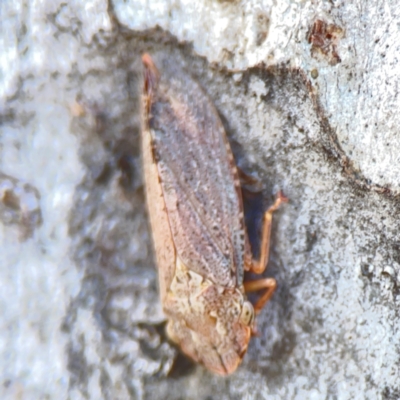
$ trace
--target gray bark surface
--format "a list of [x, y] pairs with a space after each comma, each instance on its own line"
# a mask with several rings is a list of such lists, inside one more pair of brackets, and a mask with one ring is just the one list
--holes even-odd
[[[210, 0], [192, 1], [53, 1], [34, 2], [5, 0], [0, 3], [0, 301], [0, 399], [400, 399], [399, 361], [400, 357], [399, 310], [400, 255], [399, 228], [400, 167], [398, 30], [400, 13], [397, 2], [324, 2]], [[210, 96], [220, 114], [239, 166], [262, 183], [262, 194], [247, 207], [253, 242], [262, 210], [271, 204], [279, 188], [290, 200], [274, 217], [270, 264], [264, 276], [275, 277], [279, 288], [258, 319], [259, 338], [252, 338], [248, 353], [235, 375], [220, 379], [186, 359], [166, 338], [157, 287], [157, 276], [144, 200], [140, 145], [141, 53], [160, 53], [190, 73]]]

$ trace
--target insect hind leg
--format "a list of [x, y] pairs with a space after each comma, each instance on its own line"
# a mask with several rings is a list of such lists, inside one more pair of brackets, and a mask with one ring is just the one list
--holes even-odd
[[263, 217], [263, 223], [261, 245], [261, 252], [259, 260], [252, 260], [252, 264], [250, 270], [255, 273], [259, 274], [263, 273], [266, 268], [269, 256], [270, 241], [271, 233], [272, 216], [275, 211], [279, 208], [282, 203], [288, 202], [288, 197], [287, 199], [280, 190], [277, 195], [276, 199], [273, 205], [268, 208]]

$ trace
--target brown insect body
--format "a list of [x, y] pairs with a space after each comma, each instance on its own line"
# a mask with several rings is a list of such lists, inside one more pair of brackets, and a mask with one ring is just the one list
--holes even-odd
[[[222, 375], [232, 373], [237, 367], [246, 351], [253, 327], [254, 307], [245, 298], [244, 270], [263, 271], [268, 251], [264, 251], [261, 258], [262, 267], [253, 262], [245, 227], [240, 185], [234, 159], [223, 126], [213, 105], [196, 82], [175, 66], [164, 62], [160, 75], [149, 54], [142, 57], [145, 68], [142, 141], [147, 201], [159, 273], [160, 293], [164, 311], [169, 319], [167, 330], [171, 339], [180, 345], [185, 353], [211, 370]], [[276, 282], [271, 278], [250, 282], [246, 290], [268, 289], [255, 307], [257, 312], [271, 296]], [[263, 246], [268, 247], [271, 214], [285, 198], [280, 195], [275, 204], [266, 214], [269, 225], [263, 232]]]

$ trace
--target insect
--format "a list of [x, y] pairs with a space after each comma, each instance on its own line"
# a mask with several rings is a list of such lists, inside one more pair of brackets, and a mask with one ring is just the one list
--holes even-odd
[[[253, 260], [244, 222], [241, 188], [236, 165], [223, 126], [213, 105], [197, 83], [188, 75], [171, 62], [164, 61], [159, 71], [151, 57], [145, 53], [142, 57], [144, 69], [143, 117], [142, 144], [147, 203], [159, 273], [160, 296], [165, 314], [168, 318], [167, 331], [170, 338], [180, 346], [184, 353], [217, 374], [226, 375], [235, 371], [246, 352], [251, 335], [255, 333], [254, 317], [271, 297], [276, 287], [276, 280], [268, 277], [244, 283], [244, 271], [250, 271], [261, 274], [265, 269], [268, 258], [272, 214], [286, 198], [279, 192], [275, 202], [264, 214], [260, 260]], [[254, 306], [246, 299], [246, 292], [265, 290]]]

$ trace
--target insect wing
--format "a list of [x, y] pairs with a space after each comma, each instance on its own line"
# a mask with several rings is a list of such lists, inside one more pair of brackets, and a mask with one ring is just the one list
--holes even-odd
[[196, 82], [182, 71], [169, 67], [161, 70], [160, 79], [152, 94], [149, 109], [149, 125], [152, 141], [153, 155], [157, 166], [172, 235], [177, 253], [182, 261], [189, 269], [218, 284], [226, 287], [241, 284], [243, 277], [245, 245], [245, 236], [240, 187], [231, 151], [222, 124], [216, 111], [210, 101]]
[[159, 272], [160, 295], [163, 303], [165, 299], [172, 280], [175, 273], [176, 261], [175, 245], [173, 241], [168, 218], [166, 211], [162, 188], [160, 184], [157, 166], [153, 159], [151, 143], [152, 143], [150, 132], [147, 126], [147, 114], [145, 109], [145, 114], [142, 132], [142, 151], [144, 170], [144, 176], [146, 184], [146, 195], [153, 239]]

